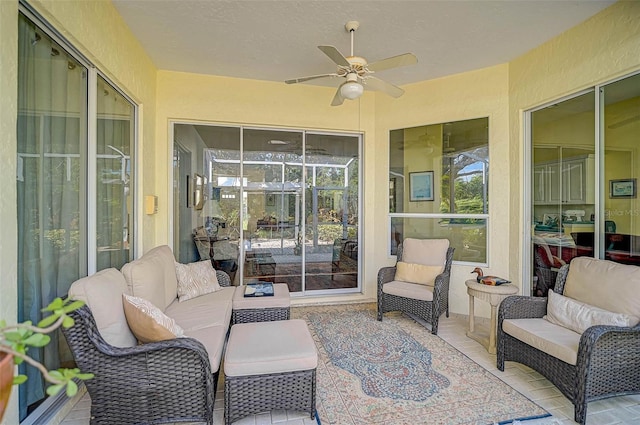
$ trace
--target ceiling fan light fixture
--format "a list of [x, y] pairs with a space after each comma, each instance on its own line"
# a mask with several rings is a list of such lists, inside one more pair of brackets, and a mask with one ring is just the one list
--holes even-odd
[[343, 98], [353, 100], [358, 98], [362, 95], [364, 91], [364, 87], [357, 80], [357, 75], [354, 73], [349, 73], [347, 76], [347, 81], [340, 86], [340, 94]]

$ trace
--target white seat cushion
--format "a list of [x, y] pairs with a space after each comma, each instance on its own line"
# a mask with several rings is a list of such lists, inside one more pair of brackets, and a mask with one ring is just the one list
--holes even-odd
[[227, 326], [230, 322], [232, 310], [232, 300], [235, 287], [223, 287], [218, 291], [200, 296], [180, 303], [177, 299], [165, 309], [165, 314], [175, 320], [178, 325], [182, 327], [187, 335], [192, 331], [217, 325], [223, 326]]
[[521, 341], [537, 349], [572, 365], [576, 365], [578, 348], [581, 335], [571, 330], [555, 324], [541, 318], [534, 318], [530, 319], [507, 319], [503, 321], [503, 327], [504, 332]]
[[84, 301], [91, 311], [100, 334], [106, 342], [116, 347], [132, 347], [137, 345], [137, 340], [128, 325], [124, 312], [122, 298], [123, 293], [129, 294], [126, 281], [121, 273], [116, 268], [110, 268], [98, 272], [93, 275], [75, 281], [71, 286], [68, 292], [69, 298]]
[[424, 285], [394, 280], [390, 282], [383, 284], [382, 291], [387, 294], [408, 298], [426, 301], [433, 301], [433, 287]]
[[184, 336], [194, 338], [203, 344], [207, 352], [209, 358], [212, 371], [213, 374], [218, 371], [222, 357], [223, 350], [228, 328], [226, 325], [216, 325], [189, 331], [185, 331]]
[[232, 325], [224, 359], [224, 373], [228, 376], [244, 376], [309, 370], [317, 368], [317, 354], [316, 347], [304, 320], [296, 319], [283, 321], [244, 323]]

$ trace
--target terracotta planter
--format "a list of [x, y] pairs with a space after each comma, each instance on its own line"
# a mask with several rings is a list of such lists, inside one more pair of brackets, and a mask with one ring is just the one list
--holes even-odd
[[14, 374], [13, 356], [0, 351], [0, 421], [1, 423], [12, 389]]

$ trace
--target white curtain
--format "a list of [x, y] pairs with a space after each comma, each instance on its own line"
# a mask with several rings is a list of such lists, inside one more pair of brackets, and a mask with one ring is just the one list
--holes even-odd
[[[86, 155], [86, 70], [67, 55], [65, 51], [22, 15], [19, 20], [18, 143], [17, 191], [18, 195], [18, 300], [19, 320], [30, 320], [35, 324], [43, 318], [41, 310], [55, 297], [66, 295], [71, 282], [86, 274], [86, 213], [85, 209]], [[27, 415], [27, 407], [46, 397], [42, 376], [32, 367], [21, 366], [28, 377], [27, 383], [20, 386], [20, 419]], [[71, 356], [62, 349], [59, 334], [53, 334], [51, 343], [42, 350], [29, 349], [29, 354], [51, 369], [71, 360]]]

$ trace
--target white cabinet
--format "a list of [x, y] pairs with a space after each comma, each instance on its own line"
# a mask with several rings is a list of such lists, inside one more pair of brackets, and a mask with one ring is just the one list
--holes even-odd
[[534, 204], [595, 204], [595, 164], [594, 155], [588, 155], [583, 157], [570, 158], [560, 162], [545, 163], [534, 165]]

